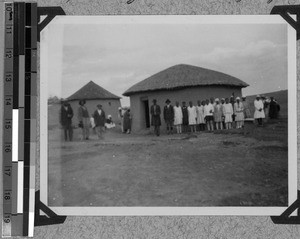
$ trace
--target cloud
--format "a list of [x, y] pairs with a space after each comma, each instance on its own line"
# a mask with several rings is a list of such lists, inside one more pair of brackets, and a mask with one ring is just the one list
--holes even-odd
[[220, 47], [216, 47], [210, 52], [206, 54], [203, 54], [202, 57], [209, 61], [217, 61], [225, 59], [229, 59], [238, 57], [239, 58], [243, 57], [244, 58], [249, 57], [253, 58], [254, 57], [259, 57], [263, 55], [267, 52], [269, 52], [277, 48], [276, 44], [268, 40], [263, 40], [261, 41], [248, 43], [245, 47], [241, 48], [232, 48]]

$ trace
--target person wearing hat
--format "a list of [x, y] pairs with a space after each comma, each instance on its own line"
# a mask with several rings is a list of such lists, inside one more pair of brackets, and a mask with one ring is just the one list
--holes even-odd
[[161, 120], [160, 116], [161, 114], [161, 110], [159, 105], [157, 105], [157, 101], [155, 98], [153, 101], [153, 104], [150, 109], [151, 119], [151, 125], [154, 126], [154, 132], [158, 137], [160, 134], [160, 130]]
[[221, 104], [220, 103], [218, 98], [216, 98], [215, 101], [214, 112], [213, 117], [214, 115], [214, 120], [216, 127], [217, 130], [221, 129], [222, 131], [223, 127], [222, 120], [223, 108]]
[[105, 123], [105, 128], [109, 129], [114, 128], [115, 128], [116, 125], [115, 124], [113, 121], [112, 116], [110, 115], [108, 115]]
[[82, 129], [82, 133], [81, 140], [87, 139], [86, 140], [90, 139], [89, 138], [89, 128], [90, 122], [89, 113], [85, 105], [86, 103], [86, 101], [84, 100], [80, 100], [79, 103], [80, 107], [78, 109], [77, 117], [79, 122], [78, 126]]
[[254, 114], [254, 118], [257, 122], [259, 127], [260, 126], [263, 126], [263, 119], [265, 118], [264, 107], [263, 101], [261, 99], [260, 95], [257, 95], [255, 100], [254, 103], [255, 110]]
[[246, 96], [244, 96], [242, 97], [242, 101], [244, 108], [244, 119], [247, 118], [251, 118], [251, 114], [249, 104], [246, 100]]
[[187, 108], [186, 103], [184, 100], [182, 103], [182, 129], [184, 133], [187, 133], [188, 131], [189, 120], [188, 117], [188, 106]]
[[95, 128], [99, 139], [101, 139], [103, 138], [102, 133], [103, 133], [105, 128], [104, 128], [106, 121], [105, 113], [103, 109], [101, 104], [98, 104], [96, 109], [93, 115], [95, 124]]
[[167, 104], [164, 106], [163, 115], [166, 125], [167, 129], [167, 134], [172, 134], [174, 119], [174, 109], [172, 105], [170, 104], [171, 102], [168, 98], [165, 103]]
[[244, 119], [244, 107], [242, 102], [240, 102], [240, 97], [238, 97], [237, 96], [236, 101], [234, 104], [234, 112], [235, 116], [236, 126], [237, 129], [241, 129], [243, 127]]
[[62, 104], [60, 112], [60, 123], [62, 126], [64, 130], [64, 135], [65, 141], [67, 141], [69, 137], [69, 141], [72, 141], [73, 137], [73, 131], [72, 122], [73, 114], [73, 110], [69, 103], [65, 100], [66, 101], [62, 101]]
[[269, 115], [270, 119], [276, 119], [278, 117], [278, 113], [280, 109], [280, 108], [279, 104], [275, 101], [274, 97], [270, 97], [269, 111]]

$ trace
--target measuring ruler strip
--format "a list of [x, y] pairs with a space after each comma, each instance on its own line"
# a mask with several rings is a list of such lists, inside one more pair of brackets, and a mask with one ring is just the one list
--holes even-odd
[[37, 27], [38, 23], [37, 14], [37, 3], [31, 3], [31, 63], [31, 67], [30, 65], [31, 73], [31, 82], [30, 86], [31, 92], [30, 91], [31, 98], [30, 102], [31, 108], [31, 124], [30, 130], [31, 128], [30, 139], [30, 155], [31, 153], [30, 162], [30, 173], [29, 186], [30, 184], [29, 191], [29, 211], [28, 232], [28, 236], [33, 237], [34, 227], [35, 205], [35, 166], [36, 160], [37, 138], [37, 33], [38, 35]]
[[21, 2], [14, 2], [14, 53], [13, 88], [13, 137], [12, 144], [13, 154], [12, 161], [12, 175], [13, 179], [12, 184], [12, 194], [13, 198], [12, 203], [12, 236], [21, 236], [23, 232], [23, 186], [24, 164], [23, 156], [24, 146], [23, 148], [24, 140], [24, 124], [22, 123], [24, 119], [24, 95], [25, 61], [25, 12], [25, 3]]
[[14, 17], [13, 13], [14, 9], [13, 3], [5, 3], [4, 15], [5, 17], [5, 38], [4, 42], [5, 46], [4, 57], [4, 101], [3, 117], [4, 121], [3, 128], [4, 126], [3, 135], [3, 209], [2, 232], [2, 236], [6, 237], [10, 237], [12, 234], [12, 223], [11, 219], [12, 203], [12, 120], [13, 98], [13, 44], [14, 30], [13, 26], [14, 22]]
[[[28, 200], [25, 205], [28, 205], [28, 211], [26, 210], [26, 222], [24, 219], [24, 228], [26, 225], [27, 231], [29, 236], [33, 237], [34, 228], [35, 202], [35, 171], [36, 153], [37, 137], [36, 133], [37, 121], [37, 56], [37, 3], [26, 3], [26, 22], [28, 38], [26, 36], [25, 54], [30, 60], [26, 60], [26, 64], [25, 68], [27, 79], [26, 83], [25, 96], [25, 123], [27, 131], [25, 135], [25, 142], [29, 147], [30, 158], [26, 160], [26, 164], [24, 159], [24, 164], [26, 167], [28, 177], [24, 175], [24, 183], [26, 180], [26, 187], [24, 187], [24, 191], [29, 197], [23, 200]], [[26, 228], [22, 230], [26, 233]]]
[[25, 128], [24, 135], [24, 198], [23, 202], [24, 206], [23, 221], [23, 236], [33, 236], [34, 220], [34, 210], [32, 210], [33, 206], [30, 206], [32, 198], [34, 204], [34, 199], [31, 195], [35, 195], [35, 181], [31, 188], [32, 181], [31, 177], [35, 180], [35, 164], [31, 165], [31, 158], [34, 157], [34, 163], [35, 161], [35, 153], [36, 147], [32, 147], [32, 135], [31, 131], [35, 131], [36, 124], [32, 125], [34, 123], [31, 119], [32, 115], [34, 115], [31, 110], [36, 108], [36, 103], [34, 106], [32, 103], [32, 98], [31, 96], [32, 92], [37, 93], [33, 89], [36, 85], [36, 70], [34, 73], [31, 68], [32, 63], [35, 59], [32, 58], [32, 50], [36, 50], [37, 40], [36, 33], [36, 24], [32, 20], [32, 15], [37, 9], [33, 7], [33, 3], [26, 3], [26, 13], [25, 36], [25, 102], [25, 113], [24, 124]]

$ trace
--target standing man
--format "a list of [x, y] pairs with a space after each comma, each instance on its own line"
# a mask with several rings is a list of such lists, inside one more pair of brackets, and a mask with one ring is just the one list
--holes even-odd
[[160, 130], [161, 120], [160, 116], [161, 114], [161, 110], [159, 105], [157, 105], [157, 102], [155, 98], [153, 101], [153, 105], [152, 105], [150, 110], [151, 116], [151, 125], [154, 126], [154, 132], [158, 137], [160, 134]]
[[244, 96], [242, 97], [242, 101], [244, 108], [244, 118], [250, 118], [251, 116], [251, 114], [249, 104], [246, 100], [246, 97]]
[[279, 108], [277, 103], [274, 99], [274, 97], [270, 97], [271, 100], [269, 106], [269, 115], [270, 119], [277, 119], [278, 115]]
[[188, 126], [189, 122], [188, 117], [188, 109], [186, 105], [186, 103], [184, 100], [182, 103], [182, 122], [183, 132], [186, 133], [188, 132]]
[[262, 100], [261, 99], [260, 95], [258, 95], [257, 94], [256, 99], [254, 102], [255, 111], [254, 114], [254, 119], [257, 120], [258, 124], [258, 126], [263, 126], [263, 120], [265, 117], [264, 108], [264, 104]]
[[213, 122], [213, 118], [214, 108], [212, 103], [207, 99], [206, 100], [206, 105], [204, 107], [204, 111], [205, 119], [207, 126], [208, 131], [213, 131], [214, 129]]
[[85, 107], [86, 101], [84, 100], [80, 100], [79, 103], [80, 107], [78, 109], [78, 113], [77, 115], [79, 123], [79, 126], [82, 130], [82, 135], [81, 140], [85, 140], [84, 139], [88, 140], [89, 138], [89, 128], [90, 122], [89, 113], [86, 106]]
[[102, 132], [104, 132], [104, 128], [106, 120], [105, 113], [102, 108], [102, 105], [100, 104], [97, 105], [97, 111], [96, 109], [93, 115], [94, 118], [96, 131], [99, 139], [103, 138], [102, 136]]
[[165, 103], [167, 104], [164, 107], [163, 116], [164, 114], [164, 119], [166, 123], [167, 129], [167, 134], [172, 134], [174, 118], [174, 110], [172, 105], [170, 104], [171, 102], [168, 98]]
[[[235, 128], [236, 126], [235, 122], [235, 118], [236, 116], [234, 112], [233, 111], [232, 118], [232, 128]], [[234, 97], [234, 93], [233, 93], [230, 98], [230, 102], [232, 105], [233, 110], [234, 108], [234, 104], [235, 102]]]
[[62, 126], [64, 130], [64, 135], [65, 141], [67, 141], [69, 136], [69, 141], [72, 141], [73, 135], [72, 121], [73, 115], [73, 110], [70, 105], [67, 101], [63, 101], [62, 104], [60, 112], [60, 123]]

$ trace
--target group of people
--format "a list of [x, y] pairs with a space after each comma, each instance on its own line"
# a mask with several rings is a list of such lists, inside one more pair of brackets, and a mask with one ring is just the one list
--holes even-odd
[[[187, 106], [185, 101], [180, 106], [179, 102], [175, 102], [175, 106], [173, 107], [169, 99], [166, 100], [166, 104], [163, 109], [163, 118], [166, 124], [167, 133], [169, 134], [173, 133], [173, 125], [176, 129], [177, 133], [194, 132], [206, 130], [210, 131], [217, 130], [229, 129], [233, 128], [240, 129], [244, 127], [244, 118], [251, 118], [251, 114], [249, 104], [246, 100], [246, 97], [232, 97], [223, 99], [216, 98], [212, 98], [201, 101], [198, 101], [196, 107], [191, 100]], [[254, 105], [255, 109], [254, 118], [259, 126], [262, 126], [267, 110], [270, 118], [277, 118], [279, 106], [272, 96], [270, 101], [263, 97], [257, 95]], [[157, 136], [160, 136], [161, 116], [161, 110], [155, 98], [150, 109], [151, 119], [151, 125], [154, 126], [154, 131]]]
[[[109, 114], [107, 118], [101, 104], [98, 104], [96, 109], [91, 117], [86, 106], [85, 107], [86, 101], [81, 99], [79, 102], [79, 107], [77, 112], [78, 126], [81, 130], [81, 140], [89, 140], [90, 134], [90, 125], [95, 130], [97, 134], [99, 139], [103, 138], [103, 133], [105, 130], [105, 128], [111, 128], [115, 126], [114, 121], [113, 123], [112, 118]], [[72, 119], [74, 115], [73, 110], [71, 106], [67, 101], [63, 101], [60, 111], [60, 123], [64, 130], [64, 137], [66, 142], [69, 138], [69, 142], [73, 140], [73, 130]]]
[[[206, 130], [210, 131], [236, 128], [240, 129], [244, 127], [244, 118], [251, 118], [251, 114], [249, 104], [246, 100], [246, 97], [232, 97], [219, 100], [219, 98], [212, 98], [201, 101], [197, 101], [196, 107], [191, 100], [187, 106], [185, 101], [180, 106], [179, 102], [175, 102], [175, 106], [171, 106], [171, 102], [168, 98], [162, 112], [155, 98], [150, 108], [151, 120], [151, 125], [154, 126], [154, 131], [157, 136], [160, 136], [161, 116], [163, 112], [163, 118], [166, 124], [167, 132], [169, 134], [173, 133], [173, 127], [175, 127], [177, 133], [181, 133], [202, 131]], [[77, 114], [78, 126], [81, 130], [81, 140], [88, 140], [90, 135], [90, 125], [96, 132], [99, 139], [103, 138], [103, 133], [106, 128], [111, 128], [116, 127], [110, 115], [106, 116], [101, 104], [98, 104], [96, 109], [90, 117], [85, 100], [80, 100]], [[277, 118], [280, 110], [280, 106], [273, 97], [268, 98], [257, 95], [254, 104], [254, 118], [258, 126], [263, 126], [263, 119], [267, 116], [272, 119]], [[73, 132], [72, 119], [74, 115], [72, 107], [67, 101], [63, 101], [60, 112], [60, 123], [64, 130], [64, 135], [66, 142], [69, 138], [71, 142], [73, 138]], [[122, 132], [129, 134], [131, 133], [132, 116], [129, 107], [119, 107], [119, 116], [121, 123]]]

